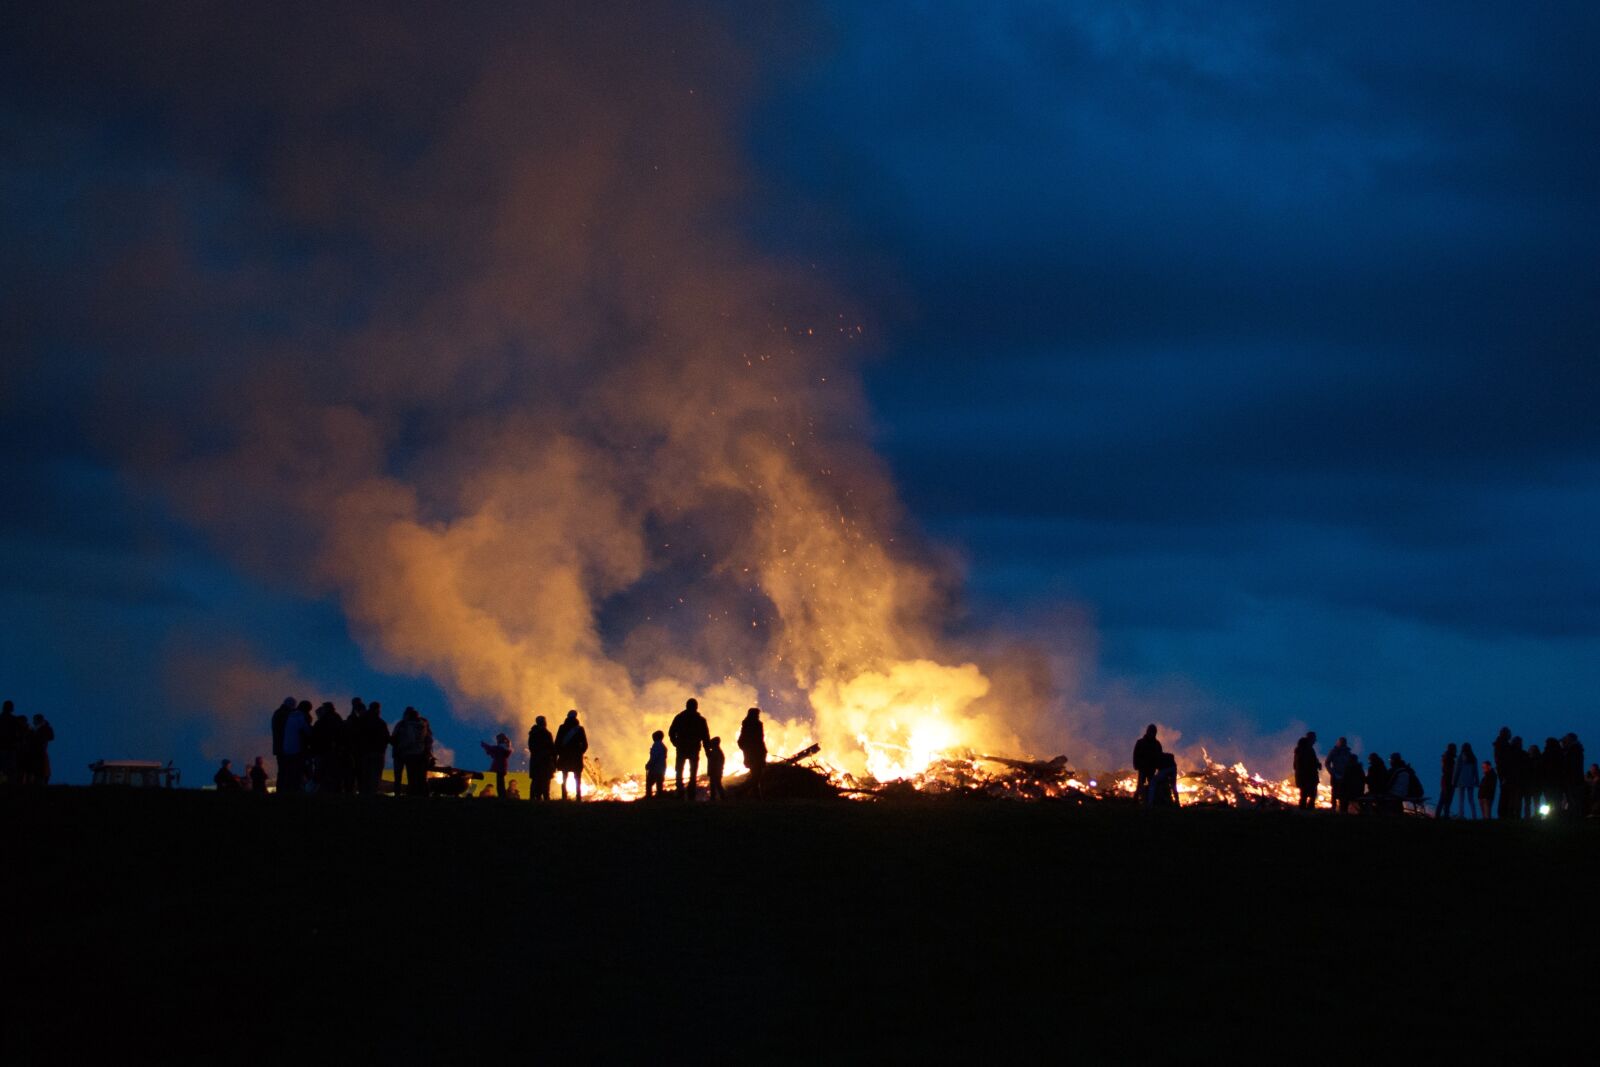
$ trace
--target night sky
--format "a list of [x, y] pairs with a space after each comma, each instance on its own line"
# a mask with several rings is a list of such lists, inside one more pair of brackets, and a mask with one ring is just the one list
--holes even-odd
[[[670, 52], [670, 79], [709, 98], [733, 163], [724, 219], [765, 256], [839, 292], [862, 327], [863, 429], [889, 468], [915, 530], [965, 575], [951, 629], [1008, 632], [1067, 652], [1067, 713], [1098, 716], [1109, 745], [1151, 720], [1281, 757], [1305, 726], [1430, 766], [1446, 741], [1472, 740], [1482, 755], [1502, 722], [1533, 741], [1575, 730], [1593, 745], [1600, 671], [1600, 95], [1594, 91], [1600, 15], [1592, 4], [1118, 4], [821, 4], [753, 17], [744, 5], [647, 6], [571, 32], [630, 71], [640, 50]], [[139, 14], [84, 4], [0, 21], [0, 281], [7, 325], [0, 338], [0, 692], [55, 723], [57, 780], [81, 782], [95, 757], [174, 758], [197, 782], [209, 779], [214, 703], [257, 688], [262, 719], [285, 693], [418, 704], [458, 751], [487, 735], [482, 720], [451, 721], [445, 687], [365, 654], [336, 596], [243, 551], [166, 476], [172, 456], [222, 435], [205, 383], [258, 381], [276, 351], [316, 349], [371, 302], [431, 292], [456, 260], [405, 244], [403, 180], [382, 188], [383, 220], [363, 213], [368, 176], [401, 173], [458, 129], [456, 107], [508, 53], [577, 16], [405, 4], [383, 17], [323, 4], [252, 16], [209, 5], [177, 3]], [[473, 220], [481, 207], [472, 173], [430, 177], [428, 210]], [[515, 154], [520, 127], [501, 118], [493, 152]], [[229, 678], [195, 681], [194, 660], [228, 664]], [[528, 115], [529, 152], [552, 124]], [[601, 65], [612, 98], [634, 90]]]

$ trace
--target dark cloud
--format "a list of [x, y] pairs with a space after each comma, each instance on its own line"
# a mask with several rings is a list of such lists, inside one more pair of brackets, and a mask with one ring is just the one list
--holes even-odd
[[[1600, 407], [1600, 200], [1594, 193], [1600, 114], [1586, 56], [1600, 39], [1600, 22], [1586, 5], [1287, 8], [1237, 3], [1196, 9], [1120, 4], [1058, 8], [1007, 4], [913, 19], [905, 7], [839, 5], [830, 60], [771, 104], [772, 123], [756, 134], [773, 188], [817, 209], [794, 213], [890, 312], [888, 355], [869, 372], [880, 437], [915, 512], [969, 549], [973, 595], [994, 611], [1063, 596], [1086, 600], [1104, 628], [1106, 667], [1137, 677], [1184, 677], [1267, 726], [1293, 718], [1314, 693], [1323, 711], [1380, 720], [1398, 741], [1430, 743], [1450, 708], [1528, 702], [1558, 715], [1588, 717], [1586, 658], [1600, 641], [1600, 559], [1588, 534], [1599, 503]], [[1373, 640], [1409, 645], [1445, 700], [1417, 700], [1417, 683], [1368, 684]], [[1537, 695], [1514, 690], [1514, 663], [1532, 644], [1543, 675]]]

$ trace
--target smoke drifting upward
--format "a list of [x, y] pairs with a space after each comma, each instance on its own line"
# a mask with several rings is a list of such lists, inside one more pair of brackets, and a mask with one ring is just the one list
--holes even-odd
[[[434, 677], [463, 717], [518, 726], [577, 707], [608, 770], [632, 770], [645, 737], [694, 694], [724, 734], [753, 703], [780, 721], [768, 734], [775, 751], [814, 737], [845, 767], [891, 775], [946, 746], [1056, 752], [1062, 738], [1033, 735], [1050, 681], [1035, 661], [983, 664], [947, 638], [954, 578], [910, 533], [883, 465], [869, 448], [855, 365], [864, 342], [863, 318], [806, 272], [756, 253], [737, 234], [742, 179], [730, 136], [755, 85], [738, 46], [707, 21], [651, 13], [648, 6], [623, 15], [539, 15], [492, 27], [325, 13], [254, 28], [278, 41], [268, 70], [245, 58], [246, 29], [195, 41], [188, 30], [161, 30], [154, 55], [209, 53], [178, 78], [156, 63], [138, 75], [160, 92], [209, 104], [174, 115], [179, 133], [227, 165], [235, 128], [256, 129], [267, 113], [270, 158], [250, 171], [251, 204], [240, 212], [272, 245], [234, 273], [229, 296], [267, 323], [249, 348], [152, 354], [195, 395], [183, 419], [141, 428], [143, 470], [165, 481], [184, 512], [262, 574], [340, 603], [357, 638], [378, 666]], [[124, 273], [173, 297], [176, 268], [217, 250], [167, 246], [170, 233], [133, 255]], [[360, 62], [328, 42], [360, 38]], [[128, 384], [151, 372], [132, 364]]]

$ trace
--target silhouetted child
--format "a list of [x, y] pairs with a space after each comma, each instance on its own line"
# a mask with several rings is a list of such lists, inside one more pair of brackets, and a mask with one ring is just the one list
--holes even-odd
[[725, 756], [721, 747], [720, 737], [712, 737], [706, 746], [708, 778], [709, 782], [708, 799], [713, 801], [725, 799], [722, 783]]
[[1497, 787], [1498, 777], [1493, 765], [1488, 761], [1484, 761], [1482, 765], [1482, 772], [1477, 792], [1483, 819], [1489, 819], [1491, 812], [1491, 807], [1494, 800]]
[[248, 771], [251, 791], [263, 795], [267, 793], [268, 776], [263, 757], [258, 756]]
[[660, 795], [664, 789], [664, 778], [667, 761], [667, 749], [664, 743], [664, 732], [659, 730], [652, 733], [652, 741], [646, 766], [646, 779], [645, 796]]

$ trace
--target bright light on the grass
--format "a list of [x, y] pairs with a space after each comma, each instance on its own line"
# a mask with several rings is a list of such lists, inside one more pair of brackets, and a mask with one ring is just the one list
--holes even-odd
[[1551, 810], [1550, 806], [1547, 804], [1540, 804], [1539, 813], [1542, 817], [1548, 816]]

